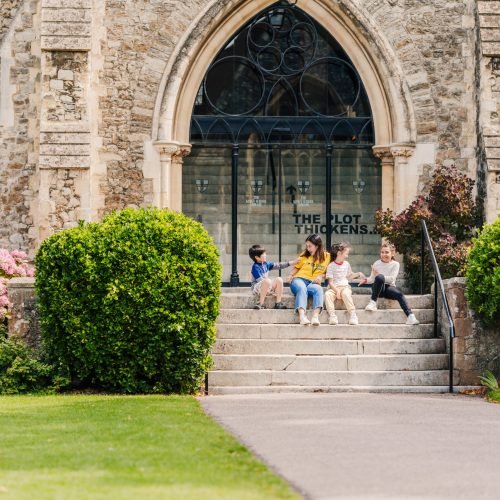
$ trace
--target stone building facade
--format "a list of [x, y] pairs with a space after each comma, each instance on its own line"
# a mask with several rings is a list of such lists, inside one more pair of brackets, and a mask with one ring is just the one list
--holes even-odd
[[380, 172], [380, 206], [401, 211], [425, 188], [434, 164], [453, 163], [477, 181], [477, 195], [483, 202], [486, 222], [492, 222], [500, 212], [500, 0], [299, 0], [290, 3], [265, 0], [3, 0], [0, 7], [0, 210], [3, 220], [0, 230], [0, 247], [24, 249], [33, 255], [41, 241], [53, 232], [76, 225], [79, 219], [96, 220], [110, 210], [151, 205], [183, 210], [183, 170], [191, 151], [191, 115], [200, 86], [213, 60], [233, 36], [260, 12], [276, 4], [300, 10], [324, 28], [345, 51], [365, 87], [373, 117], [374, 140], [371, 147]]

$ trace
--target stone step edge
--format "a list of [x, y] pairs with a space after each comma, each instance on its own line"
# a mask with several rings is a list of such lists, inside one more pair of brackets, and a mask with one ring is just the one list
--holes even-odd
[[[209, 385], [208, 392], [204, 397], [223, 395], [243, 395], [269, 393], [347, 393], [351, 392], [362, 393], [449, 393], [449, 386], [437, 385], [439, 386], [291, 386], [211, 386]], [[461, 393], [460, 386], [454, 386], [453, 393]]]

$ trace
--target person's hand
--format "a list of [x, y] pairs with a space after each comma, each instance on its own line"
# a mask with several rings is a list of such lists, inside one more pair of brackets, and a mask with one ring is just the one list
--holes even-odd
[[366, 277], [360, 281], [359, 284], [362, 285], [367, 283], [368, 279]]
[[291, 275], [289, 275], [285, 278], [285, 282], [287, 283], [291, 283], [293, 279], [293, 275], [289, 274]]
[[318, 276], [315, 280], [314, 278], [313, 283], [320, 285], [322, 284], [320, 283], [322, 283], [324, 279], [323, 275], [320, 275], [322, 276]]
[[366, 276], [363, 274], [365, 273], [359, 272], [359, 274], [358, 278], [361, 280], [366, 280]]

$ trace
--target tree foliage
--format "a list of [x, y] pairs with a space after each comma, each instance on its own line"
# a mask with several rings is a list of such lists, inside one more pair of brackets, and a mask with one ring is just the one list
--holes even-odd
[[[440, 166], [434, 170], [428, 195], [420, 195], [402, 212], [396, 215], [390, 209], [377, 211], [375, 218], [375, 230], [395, 245], [399, 253], [402, 253], [405, 267], [405, 275], [411, 289], [417, 290], [420, 282], [421, 219], [425, 220], [443, 279], [463, 275], [467, 253], [479, 219], [477, 207], [472, 198], [474, 181], [453, 167]], [[433, 274], [428, 251], [425, 266], [427, 270], [427, 288], [429, 288]]]
[[467, 259], [466, 270], [466, 293], [469, 304], [473, 310], [480, 314], [487, 324], [500, 324], [500, 217], [492, 224], [484, 226], [477, 237], [473, 239], [472, 247]]

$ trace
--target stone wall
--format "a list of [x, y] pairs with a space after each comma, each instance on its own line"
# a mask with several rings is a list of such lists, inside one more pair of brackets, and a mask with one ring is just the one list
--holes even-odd
[[480, 167], [479, 177], [481, 200], [484, 204], [486, 222], [491, 223], [500, 215], [500, 0], [482, 1], [478, 1], [477, 18], [479, 44], [477, 54], [477, 67], [476, 78], [479, 91], [477, 105], [479, 112], [479, 124], [480, 150], [478, 156]]
[[[163, 0], [25, 0], [4, 0], [1, 6], [3, 38], [0, 43], [7, 47], [10, 60], [0, 62], [9, 73], [0, 104], [0, 212], [5, 216], [0, 231], [0, 246], [21, 248], [33, 254], [39, 242], [54, 231], [76, 224], [78, 219], [99, 219], [104, 212], [129, 206], [137, 207], [158, 201], [160, 159], [152, 153], [148, 157], [147, 148], [158, 135], [154, 122], [155, 108], [161, 100], [166, 69], [176, 55], [176, 66], [190, 66], [187, 35], [196, 40], [209, 39], [214, 30], [224, 29], [222, 20], [247, 0], [189, 0], [167, 2]], [[406, 176], [401, 188], [406, 193], [399, 204], [404, 208], [425, 185], [433, 163], [452, 162], [474, 177], [477, 167], [477, 100], [474, 74], [479, 41], [477, 23], [481, 22], [495, 36], [487, 23], [497, 23], [495, 1], [480, 1], [478, 15], [475, 0], [336, 0], [333, 4], [374, 47], [373, 53], [392, 59], [402, 76], [402, 84], [411, 100], [410, 118], [414, 118], [416, 145], [414, 154], [403, 167]], [[483, 151], [496, 155], [500, 149], [496, 136], [486, 142]], [[495, 60], [492, 56], [485, 71], [496, 77]], [[492, 175], [483, 182], [494, 190]], [[495, 84], [492, 88], [491, 103], [497, 98]], [[381, 40], [390, 48], [382, 55]], [[489, 196], [490, 213], [496, 201]], [[363, 22], [356, 18], [355, 12], [362, 12]], [[196, 18], [205, 8], [207, 13], [200, 19]], [[491, 110], [491, 117], [498, 116], [498, 110]], [[487, 8], [495, 11], [485, 18]], [[316, 0], [330, 6], [332, 1]]]
[[[453, 278], [444, 281], [445, 290], [455, 327], [454, 352], [454, 367], [460, 371], [460, 385], [479, 385], [479, 376], [484, 374], [485, 370], [490, 370], [500, 379], [500, 325], [488, 328], [482, 326], [476, 314], [468, 308], [465, 296], [465, 278]], [[442, 327], [442, 334], [449, 346], [449, 329], [441, 301], [439, 315]]]
[[103, 23], [107, 37], [102, 50], [104, 65], [99, 76], [105, 87], [104, 95], [99, 99], [100, 114], [99, 134], [103, 139], [102, 157], [106, 158], [107, 181], [103, 187], [105, 196], [105, 211], [131, 206], [142, 206], [150, 199], [151, 181], [143, 177], [144, 151], [144, 142], [151, 139], [152, 132], [153, 112], [162, 76], [169, 58], [186, 29], [207, 2], [202, 0], [189, 0], [181, 2], [163, 2], [156, 0], [108, 0]]
[[0, 7], [0, 42], [4, 35], [9, 29], [11, 23], [16, 14], [19, 7], [23, 0], [2, 0]]
[[[37, 241], [36, 218], [36, 174], [39, 121], [38, 117], [40, 88], [40, 51], [38, 39], [37, 13], [38, 3], [28, 1], [20, 2], [8, 1], [2, 4], [0, 15], [8, 14], [2, 21], [3, 36], [0, 40], [1, 55], [0, 68], [0, 210], [3, 222], [0, 226], [0, 246], [12, 249], [19, 248], [32, 253]], [[10, 27], [8, 31], [4, 29], [10, 18]], [[18, 7], [14, 18], [9, 17]]]

